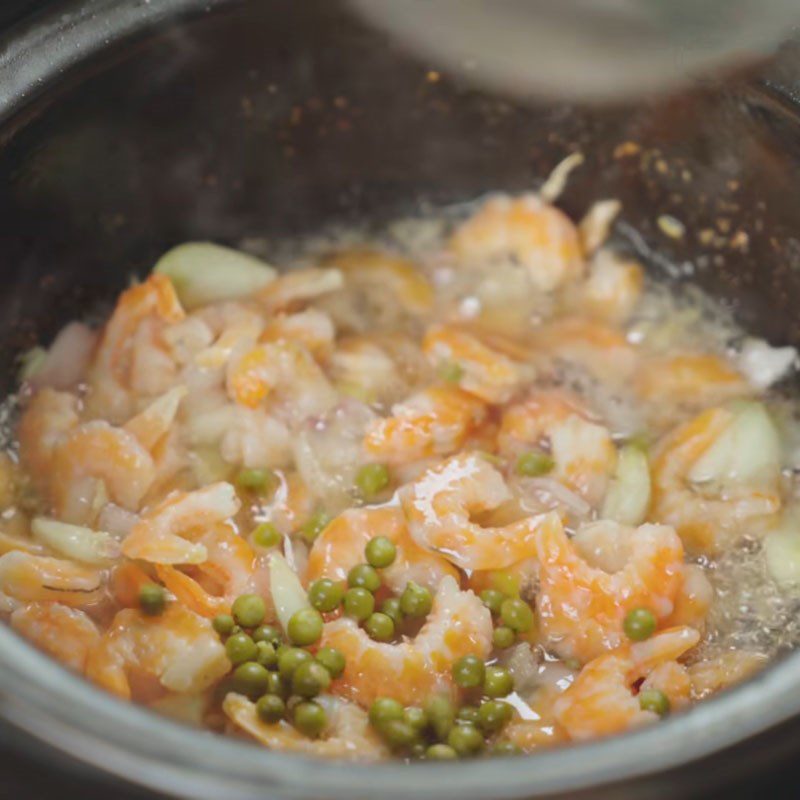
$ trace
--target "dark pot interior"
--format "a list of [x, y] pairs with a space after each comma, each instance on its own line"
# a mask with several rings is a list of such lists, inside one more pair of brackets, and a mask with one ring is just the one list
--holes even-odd
[[[794, 310], [800, 294], [800, 203], [800, 123], [789, 93], [800, 75], [800, 53], [791, 46], [757, 78], [745, 77], [723, 89], [707, 84], [679, 96], [615, 108], [591, 109], [519, 103], [486, 94], [414, 60], [386, 37], [361, 24], [339, 0], [268, 0], [207, 4], [168, 0], [163, 7], [197, 8], [156, 28], [141, 28], [105, 52], [100, 45], [126, 3], [101, 0], [90, 55], [63, 74], [53, 74], [26, 95], [6, 97], [0, 135], [0, 274], [6, 288], [0, 299], [0, 331], [6, 343], [0, 355], [0, 374], [11, 387], [15, 355], [119, 290], [133, 272], [146, 273], [162, 250], [191, 238], [234, 244], [244, 237], [281, 238], [343, 220], [376, 223], [425, 204], [465, 200], [495, 189], [514, 191], [535, 187], [556, 163], [573, 150], [583, 150], [588, 160], [569, 183], [562, 206], [580, 216], [596, 198], [617, 196], [625, 206], [616, 234], [637, 250], [653, 272], [675, 280], [695, 282], [729, 302], [746, 326], [775, 343], [800, 345], [800, 325]], [[3, 62], [0, 68], [24, 86], [27, 72], [49, 69], [30, 52], [18, 63]], [[666, 212], [685, 223], [686, 237], [674, 241], [660, 232], [655, 219]], [[624, 155], [619, 146], [630, 141], [640, 146], [636, 154]]]

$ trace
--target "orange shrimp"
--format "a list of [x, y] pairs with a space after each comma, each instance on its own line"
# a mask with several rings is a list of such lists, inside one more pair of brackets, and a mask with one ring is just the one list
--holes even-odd
[[615, 324], [624, 323], [631, 315], [641, 295], [644, 280], [642, 267], [639, 263], [604, 248], [598, 251], [591, 260], [589, 273], [580, 290], [579, 300], [583, 308], [594, 317]]
[[347, 510], [334, 519], [316, 539], [309, 555], [307, 574], [309, 582], [323, 577], [343, 582], [351, 568], [364, 561], [364, 549], [371, 538], [378, 535], [388, 538], [396, 545], [397, 555], [392, 565], [382, 571], [382, 577], [387, 586], [397, 593], [401, 593], [409, 581], [413, 581], [434, 591], [445, 576], [458, 577], [458, 572], [446, 559], [418, 546], [408, 531], [402, 511], [396, 507], [385, 506]]

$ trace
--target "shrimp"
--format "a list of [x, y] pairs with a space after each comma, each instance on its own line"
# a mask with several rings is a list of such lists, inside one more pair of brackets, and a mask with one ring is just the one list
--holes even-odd
[[402, 488], [399, 494], [411, 535], [419, 546], [438, 553], [462, 569], [481, 570], [503, 569], [534, 555], [534, 542], [539, 531], [561, 526], [557, 515], [551, 513], [524, 518], [504, 527], [486, 528], [470, 520], [473, 515], [494, 509], [513, 497], [501, 474], [484, 458], [474, 452], [455, 456], [428, 471], [417, 481]]
[[641, 265], [637, 262], [606, 249], [601, 249], [592, 257], [589, 274], [579, 290], [579, 298], [582, 306], [591, 315], [614, 324], [621, 324], [629, 319], [641, 295], [644, 279]]
[[353, 761], [378, 761], [388, 756], [389, 752], [374, 729], [370, 726], [368, 715], [355, 704], [330, 696], [322, 696], [315, 699], [326, 709], [329, 721], [328, 729], [320, 739], [312, 739], [300, 733], [286, 721], [282, 720], [272, 724], [263, 722], [257, 715], [254, 703], [240, 694], [228, 693], [223, 702], [223, 710], [236, 726], [270, 749], [319, 757], [343, 759]]
[[675, 627], [663, 631], [648, 640], [633, 644], [625, 644], [611, 652], [598, 656], [584, 667], [574, 682], [554, 704], [555, 717], [571, 739], [577, 741], [618, 733], [658, 720], [657, 713], [641, 709], [633, 686], [644, 677], [655, 688], [660, 688], [666, 693], [671, 705], [678, 707], [688, 699], [688, 681], [682, 679], [686, 670], [675, 661], [698, 643], [698, 632], [688, 627]]
[[366, 402], [389, 402], [406, 388], [402, 376], [398, 375], [397, 365], [390, 355], [378, 344], [365, 337], [348, 337], [338, 343], [330, 358], [330, 370], [338, 391]]
[[27, 602], [54, 602], [74, 608], [83, 608], [97, 603], [104, 597], [105, 574], [102, 570], [80, 565], [68, 560], [36, 555], [20, 551], [11, 551], [0, 557], [0, 593], [11, 599], [10, 605], [16, 605], [16, 601]]
[[127, 558], [143, 560], [160, 564], [200, 564], [208, 558], [207, 547], [191, 539], [219, 524], [227, 522], [239, 511], [240, 503], [233, 487], [229, 483], [219, 482], [191, 492], [176, 491], [169, 494], [161, 503], [144, 513], [122, 544], [122, 552]]
[[213, 305], [203, 309], [193, 319], [198, 319], [207, 325], [212, 340], [194, 355], [194, 363], [199, 367], [205, 369], [213, 369], [225, 366], [235, 350], [243, 345], [254, 346], [265, 329], [265, 321], [259, 310], [243, 303], [227, 302]]
[[294, 269], [279, 276], [260, 291], [255, 300], [268, 312], [292, 310], [318, 298], [342, 288], [345, 281], [340, 270], [332, 268], [322, 269], [314, 268]]
[[[652, 463], [653, 493], [650, 512], [651, 518], [674, 526], [689, 551], [704, 553], [716, 553], [745, 532], [752, 533], [769, 525], [781, 508], [778, 461], [767, 463], [770, 437], [776, 436], [774, 429], [756, 430], [756, 451], [752, 451], [746, 436], [755, 437], [741, 429], [742, 412], [732, 408], [716, 407], [707, 410], [675, 429], [659, 443]], [[726, 459], [737, 460], [739, 469], [732, 468], [725, 475], [719, 464], [703, 464], [710, 454], [716, 462], [720, 443], [724, 445]], [[748, 476], [744, 472], [757, 469], [761, 474]], [[776, 442], [773, 449], [780, 449]]]
[[381, 643], [374, 641], [353, 619], [343, 618], [325, 624], [321, 644], [339, 649], [347, 659], [344, 674], [333, 684], [332, 691], [366, 707], [379, 696], [391, 696], [405, 705], [423, 704], [433, 692], [454, 692], [451, 667], [463, 655], [472, 654], [484, 659], [492, 649], [492, 625], [490, 612], [473, 592], [460, 590], [454, 577], [446, 576], [441, 582], [434, 598], [433, 606], [425, 624], [415, 638], [397, 643]]
[[338, 269], [344, 277], [345, 285], [349, 288], [387, 292], [405, 308], [408, 312], [421, 315], [431, 310], [434, 298], [431, 286], [413, 262], [405, 258], [377, 251], [362, 249], [340, 252], [326, 259], [326, 265]]
[[450, 455], [461, 447], [469, 435], [485, 419], [486, 409], [483, 403], [460, 389], [448, 387], [432, 387], [421, 391], [392, 407], [392, 416], [377, 420], [368, 427], [364, 441], [365, 451], [370, 457], [393, 464], [402, 464], [434, 456]]
[[499, 404], [507, 402], [519, 386], [526, 373], [521, 366], [503, 354], [488, 346], [476, 336], [454, 326], [436, 325], [429, 328], [423, 340], [422, 350], [433, 365], [450, 364], [456, 365], [462, 373], [457, 382], [462, 389], [487, 403]]
[[268, 398], [273, 405], [278, 403], [291, 418], [299, 420], [324, 413], [336, 403], [336, 394], [328, 379], [307, 349], [297, 342], [277, 341], [258, 345], [239, 355], [234, 354], [228, 366], [226, 383], [228, 394], [232, 400], [251, 409], [259, 407]]
[[111, 625], [88, 655], [85, 671], [86, 678], [124, 699], [148, 699], [147, 695], [156, 694], [166, 689], [178, 693], [202, 692], [225, 675], [230, 668], [224, 647], [208, 620], [177, 604], [170, 604], [160, 616], [148, 616], [139, 610], [123, 609], [117, 613]]
[[331, 521], [315, 541], [309, 555], [307, 576], [309, 581], [323, 577], [339, 581], [345, 581], [350, 568], [364, 561], [364, 548], [371, 538], [378, 535], [386, 537], [396, 545], [397, 555], [392, 565], [382, 571], [383, 580], [390, 589], [399, 594], [410, 580], [435, 591], [442, 579], [449, 575], [457, 579], [458, 572], [446, 559], [419, 547], [409, 534], [402, 511], [398, 507], [385, 506], [347, 510]]
[[552, 476], [580, 495], [593, 505], [599, 504], [605, 495], [617, 460], [616, 450], [608, 429], [594, 421], [578, 399], [569, 393], [558, 391], [542, 391], [532, 393], [527, 400], [509, 407], [503, 414], [498, 437], [498, 444], [501, 454], [513, 456], [526, 449], [543, 446], [551, 453], [555, 464]]
[[287, 340], [297, 342], [305, 347], [315, 358], [326, 357], [331, 353], [335, 339], [335, 327], [330, 317], [324, 312], [314, 308], [310, 308], [298, 313], [277, 315], [268, 323], [260, 338], [262, 342]]
[[17, 431], [17, 435], [20, 446], [20, 459], [38, 485], [46, 485], [48, 481], [48, 473], [51, 467], [54, 449], [64, 436], [80, 423], [78, 398], [70, 393], [44, 388], [34, 395], [21, 417]]
[[735, 685], [748, 678], [767, 664], [768, 660], [767, 656], [758, 652], [742, 650], [730, 650], [715, 653], [711, 655], [704, 653], [704, 658], [688, 667], [693, 699], [699, 700]]
[[543, 292], [551, 292], [580, 278], [585, 268], [584, 259], [576, 227], [568, 217], [555, 207], [544, 202], [535, 194], [525, 194], [517, 198], [497, 197], [490, 199], [469, 219], [458, 228], [450, 241], [450, 248], [459, 260], [489, 268], [492, 263], [510, 261], [523, 265], [527, 270], [536, 289]]
[[83, 611], [57, 603], [38, 603], [34, 602], [19, 607], [11, 614], [10, 621], [13, 629], [67, 667], [82, 674], [89, 652], [99, 641], [100, 635], [95, 624]]
[[634, 529], [604, 520], [601, 524], [606, 535], [614, 534], [624, 549], [624, 563], [620, 553], [614, 553], [612, 562], [606, 561], [604, 565], [615, 568], [608, 571], [601, 566], [594, 566], [580, 550], [580, 531], [576, 543], [569, 540], [560, 525], [541, 526], [536, 535], [536, 553], [540, 563], [537, 608], [539, 628], [550, 646], [563, 658], [575, 658], [585, 663], [605, 651], [619, 646], [624, 640], [623, 621], [627, 613], [636, 608], [648, 608], [660, 622], [672, 615], [683, 580], [683, 546], [673, 529], [667, 526], [646, 524]]

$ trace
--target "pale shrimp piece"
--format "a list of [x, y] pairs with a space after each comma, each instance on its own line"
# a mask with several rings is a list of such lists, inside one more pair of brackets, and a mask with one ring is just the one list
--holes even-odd
[[714, 590], [712, 585], [701, 566], [693, 564], [685, 564], [683, 570], [684, 578], [682, 586], [675, 599], [675, 608], [670, 616], [664, 623], [668, 626], [676, 626], [685, 625], [703, 631], [710, 608], [714, 598]]
[[766, 655], [754, 651], [738, 650], [729, 650], [707, 655], [701, 660], [688, 667], [693, 699], [700, 700], [718, 692], [731, 687], [745, 680], [766, 666], [769, 660]]
[[472, 654], [486, 659], [492, 647], [492, 624], [490, 612], [473, 592], [460, 590], [455, 579], [448, 576], [441, 581], [426, 622], [414, 639], [407, 639], [397, 644], [376, 642], [351, 618], [342, 618], [325, 624], [321, 644], [337, 648], [346, 658], [344, 674], [333, 683], [332, 691], [366, 707], [379, 696], [391, 696], [405, 705], [421, 705], [435, 692], [453, 692], [452, 666], [462, 656]]
[[333, 381], [340, 392], [354, 397], [365, 402], [388, 402], [406, 387], [402, 377], [398, 372], [397, 365], [390, 355], [377, 343], [366, 337], [353, 336], [340, 341], [330, 356], [329, 366]]
[[99, 642], [100, 635], [94, 622], [81, 610], [56, 603], [39, 603], [28, 603], [18, 608], [11, 614], [10, 621], [13, 629], [68, 668], [82, 673], [90, 650]]
[[[191, 693], [205, 690], [226, 674], [230, 668], [224, 647], [209, 621], [173, 602], [160, 616], [148, 616], [139, 610], [125, 609], [117, 613], [111, 625], [87, 657], [85, 674], [91, 681], [124, 699], [132, 699], [132, 686], [139, 688], [136, 699], [145, 701], [149, 699], [146, 695], [168, 690], [179, 693]], [[155, 686], [143, 689], [148, 681]]]
[[163, 437], [171, 430], [174, 423], [182, 400], [188, 394], [185, 386], [179, 386], [168, 391], [155, 400], [142, 411], [131, 419], [122, 427], [134, 436], [147, 450], [152, 451]]
[[675, 406], [698, 409], [723, 402], [733, 398], [748, 396], [752, 392], [743, 376], [723, 358], [713, 354], [688, 353], [655, 358], [644, 361], [636, 373], [633, 384], [635, 391], [642, 400], [664, 406], [673, 416]]
[[616, 449], [609, 430], [594, 420], [578, 398], [567, 392], [552, 390], [534, 392], [524, 401], [509, 407], [503, 414], [498, 437], [498, 448], [503, 455], [513, 457], [528, 449], [542, 447], [551, 454], [554, 462], [552, 477], [580, 495], [592, 505], [598, 505], [605, 495], [617, 461]]
[[94, 513], [93, 505], [98, 487], [115, 503], [131, 511], [136, 511], [157, 475], [153, 457], [132, 433], [98, 420], [82, 424], [67, 434], [54, 449], [49, 476], [49, 487], [54, 509], [58, 518], [79, 524], [89, 521]]
[[105, 574], [102, 570], [80, 565], [68, 560], [36, 555], [19, 551], [11, 551], [0, 557], [0, 592], [15, 601], [28, 602], [56, 602], [74, 608], [90, 606], [102, 599], [105, 582]]
[[212, 328], [202, 317], [200, 312], [188, 316], [183, 320], [167, 327], [163, 334], [163, 338], [171, 353], [173, 358], [178, 364], [185, 365], [193, 363], [197, 355], [213, 344], [215, 338], [215, 334]]
[[525, 266], [534, 285], [539, 291], [550, 292], [580, 278], [584, 270], [584, 259], [576, 227], [563, 212], [532, 194], [526, 194], [516, 198], [498, 197], [490, 199], [469, 219], [457, 229], [450, 241], [450, 248], [461, 262], [491, 268], [492, 263], [509, 261]]
[[605, 564], [611, 571], [590, 562], [590, 545], [597, 552], [598, 544], [596, 536], [582, 553], [580, 538], [577, 544], [568, 539], [561, 525], [542, 526], [536, 533], [536, 553], [540, 563], [537, 608], [539, 628], [549, 646], [563, 658], [574, 658], [584, 663], [606, 651], [619, 646], [625, 640], [623, 621], [628, 612], [637, 608], [648, 608], [661, 623], [673, 613], [677, 596], [683, 583], [683, 547], [674, 530], [668, 526], [645, 524], [633, 530], [604, 520], [598, 530], [606, 536], [616, 535], [625, 554], [624, 563], [619, 553], [609, 549]]
[[406, 258], [378, 251], [361, 249], [339, 252], [326, 259], [326, 264], [342, 272], [347, 289], [379, 290], [391, 294], [409, 313], [424, 314], [432, 308], [434, 299], [432, 287], [414, 263]]
[[320, 738], [312, 739], [301, 733], [284, 719], [272, 724], [263, 722], [257, 715], [255, 704], [241, 695], [230, 692], [223, 701], [223, 710], [236, 726], [270, 749], [283, 752], [293, 752], [316, 757], [341, 759], [351, 761], [376, 761], [388, 757], [390, 753], [370, 724], [367, 714], [355, 704], [329, 696], [318, 697], [317, 701], [323, 706], [328, 714], [329, 726]]
[[292, 314], [279, 314], [269, 321], [261, 335], [261, 342], [286, 340], [300, 343], [316, 358], [328, 357], [333, 348], [336, 332], [333, 322], [328, 314], [318, 309], [312, 308]]
[[257, 302], [269, 312], [292, 310], [309, 303], [323, 296], [340, 289], [344, 286], [344, 279], [340, 270], [332, 268], [305, 268], [291, 270], [282, 274], [258, 293]]
[[535, 554], [535, 540], [539, 533], [554, 528], [562, 529], [557, 514], [546, 514], [523, 518], [504, 527], [486, 528], [471, 520], [473, 516], [496, 508], [513, 497], [500, 472], [478, 453], [465, 453], [453, 457], [427, 472], [417, 481], [402, 488], [399, 494], [410, 532], [419, 546], [438, 553], [462, 569], [477, 570], [503, 569]]
[[228, 522], [239, 510], [240, 504], [233, 486], [227, 483], [219, 482], [191, 492], [173, 491], [159, 504], [145, 512], [122, 544], [122, 552], [128, 558], [139, 559], [160, 564], [200, 564], [208, 558], [207, 548], [195, 540], [216, 525]]
[[542, 326], [535, 332], [531, 346], [539, 352], [544, 362], [563, 362], [579, 367], [600, 380], [615, 385], [628, 381], [638, 366], [639, 358], [636, 349], [630, 344], [620, 330], [604, 322], [583, 317], [566, 317]]
[[581, 305], [591, 316], [617, 324], [622, 324], [629, 319], [641, 295], [644, 281], [642, 267], [638, 262], [605, 249], [600, 249], [595, 255], [590, 264], [589, 273], [580, 290], [579, 296]]
[[229, 302], [212, 305], [198, 312], [215, 337], [209, 345], [195, 354], [194, 363], [204, 369], [213, 369], [225, 366], [236, 349], [245, 346], [254, 346], [265, 329], [265, 321], [259, 310], [243, 303]]
[[[679, 678], [682, 667], [675, 661], [698, 643], [700, 637], [696, 630], [686, 627], [677, 627], [662, 631], [648, 640], [633, 644], [628, 643], [609, 653], [602, 654], [587, 664], [564, 694], [555, 701], [554, 708], [557, 720], [573, 741], [580, 741], [622, 732], [658, 720], [658, 714], [641, 709], [638, 698], [634, 692], [634, 685], [643, 678], [655, 675], [671, 702], [679, 706], [685, 701], [686, 683]], [[665, 668], [671, 661], [675, 666]]]
[[692, 682], [688, 669], [676, 661], [668, 661], [655, 667], [640, 685], [640, 692], [650, 689], [659, 690], [668, 697], [671, 711], [678, 710], [688, 705], [692, 699]]
[[17, 432], [20, 449], [20, 460], [38, 485], [46, 485], [55, 447], [64, 437], [79, 424], [79, 405], [78, 398], [70, 393], [44, 388], [35, 394], [21, 416]]
[[257, 408], [267, 400], [272, 408], [278, 405], [292, 420], [300, 420], [323, 413], [335, 405], [337, 397], [332, 385], [309, 351], [298, 342], [280, 341], [258, 345], [232, 357], [227, 370], [226, 384], [229, 397], [237, 403], [249, 408]]
[[368, 427], [364, 441], [364, 447], [368, 457], [394, 464], [402, 464], [430, 457], [448, 455], [460, 449], [469, 435], [485, 418], [486, 406], [476, 398], [461, 390], [453, 387], [431, 387], [417, 393], [392, 407], [392, 415], [376, 421]]
[[[777, 435], [768, 423], [762, 431], [760, 406], [748, 404], [741, 410], [725, 407], [711, 408], [676, 428], [659, 443], [652, 463], [653, 493], [650, 518], [674, 526], [689, 552], [716, 553], [745, 533], [752, 534], [769, 527], [782, 507], [779, 486], [779, 442], [773, 440]], [[742, 414], [750, 415], [754, 408], [757, 427], [749, 432], [741, 431]], [[707, 460], [719, 461], [721, 449], [725, 450], [723, 464], [707, 464]], [[768, 453], [774, 450], [774, 460]]]
[[364, 562], [366, 545], [374, 536], [382, 536], [391, 540], [397, 548], [397, 555], [391, 566], [382, 570], [382, 578], [385, 584], [396, 593], [400, 594], [410, 580], [435, 592], [443, 578], [448, 575], [458, 579], [458, 572], [446, 559], [418, 546], [409, 534], [402, 511], [394, 505], [347, 510], [331, 521], [314, 542], [309, 555], [307, 574], [309, 582], [322, 577], [337, 581], [345, 581], [350, 568]]
[[422, 343], [423, 352], [433, 366], [452, 365], [461, 371], [457, 383], [462, 389], [488, 403], [498, 404], [507, 402], [515, 392], [526, 375], [522, 365], [516, 363], [502, 353], [495, 350], [471, 333], [451, 325], [434, 325], [428, 329]]
[[249, 468], [266, 468], [273, 469], [286, 467], [291, 464], [292, 452], [292, 436], [287, 424], [261, 408], [251, 409], [229, 403], [226, 408], [228, 423], [219, 443], [219, 452], [226, 462]]
[[272, 498], [263, 505], [263, 518], [269, 520], [283, 535], [288, 535], [297, 530], [314, 515], [316, 508], [316, 501], [315, 497], [299, 473], [278, 471], [276, 475], [278, 479], [278, 485]]

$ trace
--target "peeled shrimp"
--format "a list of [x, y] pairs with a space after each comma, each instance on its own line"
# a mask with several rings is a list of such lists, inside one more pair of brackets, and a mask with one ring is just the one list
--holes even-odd
[[640, 264], [628, 258], [622, 257], [607, 249], [601, 249], [592, 258], [588, 275], [579, 292], [581, 305], [591, 315], [599, 319], [618, 324], [624, 323], [631, 315], [641, 295], [643, 284], [643, 272]]
[[261, 336], [261, 341], [267, 342], [285, 340], [297, 342], [303, 346], [316, 358], [327, 357], [333, 348], [335, 337], [335, 327], [330, 317], [324, 312], [313, 308], [292, 314], [280, 314], [270, 320]]
[[228, 521], [239, 511], [240, 503], [232, 485], [221, 482], [190, 492], [173, 491], [158, 505], [144, 513], [122, 544], [122, 552], [126, 557], [164, 564], [200, 564], [208, 558], [207, 548], [195, 540], [214, 526]]
[[365, 450], [370, 457], [393, 464], [401, 464], [435, 456], [447, 455], [459, 449], [470, 434], [484, 418], [486, 411], [483, 403], [460, 389], [445, 387], [433, 387], [417, 393], [392, 408], [392, 416], [376, 421], [368, 427], [364, 442]]
[[572, 221], [557, 208], [544, 202], [536, 195], [526, 194], [517, 198], [497, 197], [490, 199], [469, 219], [457, 229], [450, 242], [450, 247], [460, 261], [475, 264], [490, 269], [492, 263], [510, 261], [523, 265], [527, 270], [535, 287], [541, 291], [550, 292], [581, 277], [584, 269], [584, 260], [577, 231]]
[[19, 607], [11, 614], [10, 621], [13, 629], [61, 663], [69, 668], [82, 673], [90, 650], [99, 642], [100, 635], [94, 623], [83, 611], [57, 603], [40, 603], [27, 603]]
[[[180, 693], [200, 692], [206, 689], [226, 674], [230, 668], [224, 647], [209, 621], [177, 604], [170, 604], [160, 616], [147, 616], [138, 610], [125, 609], [117, 613], [112, 624], [88, 655], [85, 674], [93, 682], [125, 699], [131, 699], [134, 685], [138, 688], [136, 699], [147, 700], [147, 695], [160, 693], [165, 689]], [[147, 686], [148, 681], [156, 686]]]
[[223, 702], [223, 711], [237, 726], [269, 749], [300, 753], [311, 756], [359, 761], [376, 761], [388, 756], [389, 752], [369, 723], [368, 715], [356, 705], [334, 697], [324, 696], [316, 698], [328, 713], [329, 727], [320, 739], [312, 739], [302, 734], [284, 719], [273, 724], [265, 723], [258, 717], [254, 703], [239, 694], [229, 693]]
[[336, 269], [305, 268], [292, 270], [281, 275], [259, 292], [256, 301], [269, 312], [292, 310], [320, 297], [342, 288], [344, 284], [342, 273]]
[[597, 542], [585, 543], [586, 551], [583, 555], [574, 542], [570, 541], [560, 525], [541, 526], [536, 536], [536, 550], [540, 565], [537, 610], [540, 630], [551, 647], [563, 658], [576, 658], [584, 663], [624, 642], [623, 621], [627, 613], [636, 608], [647, 608], [662, 622], [673, 613], [677, 596], [683, 583], [683, 546], [673, 529], [666, 526], [646, 524], [634, 529], [603, 520], [601, 530], [605, 536], [613, 535], [625, 553], [624, 564], [620, 552], [613, 553], [605, 563], [612, 571], [592, 564], [587, 558], [588, 552]]
[[441, 582], [425, 625], [413, 640], [405, 640], [397, 644], [376, 642], [352, 619], [344, 618], [325, 624], [321, 644], [339, 649], [346, 658], [345, 672], [334, 684], [334, 692], [367, 707], [378, 696], [390, 696], [405, 704], [422, 704], [435, 691], [453, 691], [451, 667], [461, 657], [470, 653], [484, 659], [491, 651], [492, 625], [490, 612], [471, 591], [460, 591], [455, 579], [447, 575]]
[[16, 601], [29, 602], [50, 601], [77, 608], [90, 606], [102, 599], [105, 582], [104, 571], [80, 565], [68, 560], [36, 555], [19, 551], [11, 551], [0, 557], [0, 594], [12, 599], [11, 606], [15, 605]]
[[480, 340], [477, 336], [453, 326], [436, 325], [429, 328], [423, 340], [422, 347], [424, 353], [434, 366], [451, 363], [460, 368], [462, 374], [458, 380], [459, 387], [488, 403], [503, 403], [509, 400], [521, 382], [525, 373], [522, 367], [502, 353], [495, 350]]
[[644, 677], [647, 687], [658, 688], [665, 692], [672, 707], [678, 707], [688, 700], [689, 682], [685, 669], [675, 661], [699, 642], [699, 634], [689, 627], [677, 627], [665, 630], [645, 641], [633, 644], [625, 644], [613, 651], [599, 656], [585, 666], [574, 682], [554, 704], [556, 719], [572, 740], [578, 741], [622, 732], [658, 720], [655, 712], [642, 710], [633, 686]]
[[498, 439], [499, 452], [508, 455], [515, 455], [526, 449], [542, 446], [551, 453], [555, 464], [552, 476], [582, 496], [592, 505], [597, 505], [604, 497], [617, 460], [616, 450], [608, 429], [593, 420], [577, 398], [565, 392], [555, 391], [539, 391], [531, 394], [525, 401], [509, 407], [503, 414]]
[[34, 480], [38, 485], [47, 485], [54, 449], [66, 434], [79, 424], [79, 407], [78, 398], [70, 393], [44, 388], [34, 395], [21, 417], [17, 432], [20, 449], [21, 463], [28, 469]]
[[511, 493], [501, 475], [486, 459], [473, 452], [452, 457], [440, 465], [429, 470], [417, 481], [404, 487], [399, 494], [411, 534], [419, 546], [438, 553], [462, 569], [479, 570], [502, 569], [534, 555], [534, 542], [538, 532], [561, 526], [556, 514], [546, 514], [525, 518], [501, 528], [484, 528], [471, 520], [471, 515], [492, 510], [511, 498]]
[[371, 538], [378, 535], [388, 538], [397, 546], [397, 556], [392, 565], [382, 571], [382, 578], [385, 584], [396, 593], [401, 593], [410, 580], [435, 591], [444, 576], [458, 577], [457, 570], [444, 558], [418, 546], [409, 534], [402, 511], [396, 507], [385, 506], [347, 510], [334, 519], [316, 539], [309, 555], [307, 575], [309, 582], [322, 577], [344, 582], [351, 568], [364, 561], [364, 548]]
[[[668, 434], [659, 445], [652, 463], [653, 495], [650, 513], [651, 518], [674, 526], [690, 552], [715, 553], [744, 533], [752, 534], [766, 528], [780, 510], [779, 463], [767, 452], [779, 447], [768, 440], [776, 435], [772, 429], [755, 430], [755, 442], [744, 441], [744, 433], [737, 430], [738, 412], [735, 408], [717, 407], [705, 411]], [[704, 460], [717, 449], [724, 445], [726, 465], [704, 465]]]

